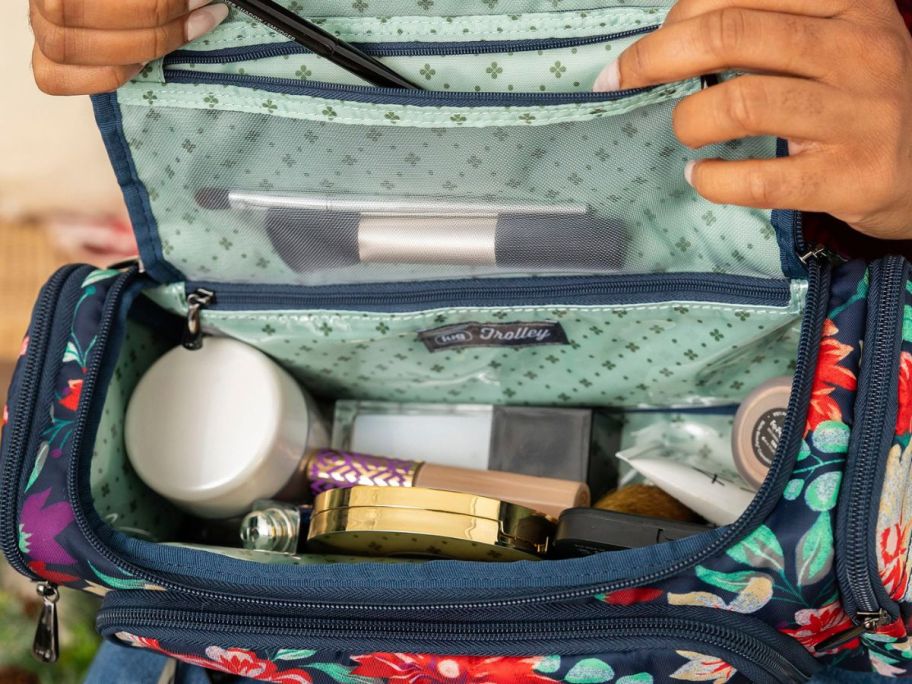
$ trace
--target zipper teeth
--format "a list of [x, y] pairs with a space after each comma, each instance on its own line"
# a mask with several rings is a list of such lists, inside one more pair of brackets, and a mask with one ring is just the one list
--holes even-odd
[[790, 290], [780, 284], [756, 284], [720, 283], [712, 279], [696, 278], [675, 278], [671, 281], [640, 279], [636, 281], [591, 280], [574, 283], [531, 283], [527, 285], [505, 287], [494, 279], [482, 286], [460, 286], [456, 283], [424, 291], [398, 290], [379, 293], [366, 290], [346, 292], [312, 292], [290, 291], [283, 288], [262, 288], [254, 295], [233, 292], [223, 286], [209, 283], [187, 283], [186, 291], [191, 292], [199, 288], [219, 290], [219, 299], [209, 309], [260, 304], [266, 299], [275, 306], [287, 301], [291, 305], [342, 306], [394, 304], [425, 304], [439, 302], [452, 305], [454, 296], [458, 296], [460, 301], [494, 302], [507, 304], [511, 301], [541, 296], [553, 296], [555, 302], [566, 298], [631, 293], [642, 294], [665, 293], [676, 294], [688, 289], [700, 293], [725, 295], [733, 299], [744, 300], [745, 305], [757, 303], [769, 304], [773, 299], [777, 305], [788, 304]]
[[[582, 37], [535, 39], [420, 42], [407, 43], [392, 41], [383, 43], [353, 42], [354, 46], [374, 57], [445, 56], [543, 51], [586, 46], [637, 36], [655, 31], [659, 25], [651, 25], [613, 33]], [[165, 57], [163, 63], [167, 66], [178, 64], [220, 64], [300, 54], [313, 54], [313, 52], [294, 42], [252, 46], [245, 50], [213, 51], [180, 50]]]
[[[19, 385], [28, 393], [17, 410], [16, 420], [7, 450], [8, 459], [4, 466], [0, 490], [3, 494], [2, 513], [0, 517], [14, 528], [18, 501], [17, 481], [21, 475], [21, 464], [24, 456], [23, 452], [32, 431], [37, 400], [41, 392], [40, 381], [47, 351], [53, 332], [53, 319], [45, 320], [54, 313], [54, 307], [65, 282], [72, 273], [79, 269], [78, 265], [61, 268], [51, 279], [42, 294], [34, 315], [37, 330], [30, 332], [26, 363]], [[34, 579], [40, 579], [27, 566], [21, 556], [15, 533], [6, 534], [4, 529], [0, 546], [9, 563], [20, 573]]]
[[[307, 636], [331, 638], [387, 637], [391, 634], [397, 637], [408, 638], [432, 636], [436, 639], [445, 638], [459, 642], [471, 642], [481, 637], [486, 640], [507, 641], [518, 638], [559, 636], [563, 639], [601, 637], [651, 637], [660, 636], [691, 639], [722, 648], [766, 669], [770, 673], [780, 674], [784, 671], [806, 675], [799, 667], [774, 648], [737, 630], [725, 626], [682, 618], [636, 617], [585, 621], [570, 624], [554, 623], [531, 624], [525, 629], [516, 629], [507, 624], [472, 624], [470, 633], [452, 623], [419, 623], [402, 627], [386, 622], [379, 626], [363, 621], [332, 621], [253, 617], [248, 619], [220, 614], [209, 614], [201, 619], [184, 611], [164, 610], [106, 609], [99, 614], [98, 625], [100, 630], [121, 624], [131, 627], [170, 628], [179, 623], [181, 629], [194, 629], [223, 633], [248, 632], [252, 624], [263, 636], [284, 636], [292, 629], [298, 637], [305, 630]], [[618, 621], [637, 624], [619, 626]]]
[[[769, 479], [739, 520], [726, 528], [716, 540], [693, 557], [678, 562], [646, 576], [620, 580], [607, 584], [520, 598], [489, 601], [437, 604], [391, 605], [321, 603], [256, 598], [232, 594], [229, 599], [233, 604], [276, 608], [356, 610], [361, 611], [378, 610], [404, 612], [437, 608], [469, 610], [473, 609], [511, 607], [576, 599], [658, 581], [682, 571], [723, 549], [737, 539], [756, 522], [757, 513], [766, 505], [773, 484]], [[81, 532], [96, 552], [117, 567], [124, 569], [133, 576], [169, 590], [208, 600], [226, 600], [225, 594], [178, 584], [149, 572], [119, 557], [103, 544], [91, 528], [80, 506], [74, 506], [75, 519]], [[83, 392], [90, 397], [97, 378], [100, 361], [114, 316], [112, 307], [105, 312], [98, 336], [97, 350], [86, 376]], [[806, 322], [813, 321], [820, 323], [813, 317], [825, 302], [819, 291], [822, 277], [820, 264], [816, 260], [810, 262]], [[817, 337], [819, 329], [805, 330], [799, 345], [796, 377], [807, 386], [807, 359], [811, 351], [810, 346]], [[88, 405], [81, 407], [72, 441], [74, 451], [79, 448], [88, 418]], [[77, 484], [78, 458], [73, 458], [67, 491], [72, 501], [79, 501]], [[790, 405], [780, 444], [786, 445], [795, 429], [794, 407]], [[779, 488], [785, 475], [777, 471], [775, 489]], [[117, 285], [112, 299], [116, 299], [125, 282], [126, 278]], [[776, 461], [772, 468], [779, 469]]]
[[623, 99], [650, 91], [655, 87], [629, 89], [605, 93], [582, 92], [572, 93], [552, 92], [548, 93], [425, 91], [355, 85], [347, 85], [316, 81], [304, 81], [286, 78], [205, 72], [164, 68], [165, 81], [172, 83], [227, 85], [253, 89], [260, 87], [271, 91], [309, 97], [386, 104], [405, 104], [419, 106], [447, 106], [464, 107], [485, 105], [490, 106], [521, 106], [598, 103]]
[[[860, 612], [876, 613], [881, 609], [874, 591], [868, 564], [869, 555], [867, 551], [873, 533], [869, 528], [869, 509], [880, 460], [883, 431], [891, 398], [884, 389], [891, 385], [891, 374], [895, 372], [894, 343], [895, 329], [892, 325], [897, 318], [897, 306], [902, 307], [902, 296], [893, 297], [902, 284], [903, 266], [902, 259], [891, 259], [882, 267], [881, 284], [877, 289], [879, 301], [872, 344], [873, 356], [867, 394], [868, 399], [859, 417], [863, 421], [861, 442], [855, 453], [853, 468], [862, 476], [855, 479], [849, 501], [848, 524], [845, 549], [862, 549], [866, 552], [848, 554], [846, 568], [848, 584]], [[889, 306], [882, 299], [889, 296]]]

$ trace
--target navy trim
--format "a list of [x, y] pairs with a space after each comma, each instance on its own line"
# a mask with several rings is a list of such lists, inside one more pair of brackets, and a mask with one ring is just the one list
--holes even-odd
[[441, 91], [422, 91], [341, 84], [273, 77], [218, 73], [167, 68], [164, 72], [166, 82], [171, 84], [210, 85], [232, 86], [267, 92], [353, 102], [434, 107], [535, 106], [571, 104], [594, 104], [625, 99], [660, 88], [670, 95], [677, 93], [680, 86], [670, 85], [623, 90], [607, 93], [583, 92], [549, 92], [539, 93], [509, 92]]
[[124, 133], [122, 115], [115, 92], [93, 96], [92, 100], [96, 121], [129, 211], [144, 267], [151, 277], [162, 283], [184, 280], [184, 276], [166, 260], [162, 252], [156, 219], [152, 210], [148, 192], [138, 173]]
[[[653, 32], [659, 25], [651, 25], [614, 33], [580, 37], [508, 40], [439, 41], [357, 42], [352, 44], [371, 56], [381, 57], [400, 56], [437, 56], [489, 54], [554, 50], [593, 45]], [[205, 51], [188, 49], [175, 51], [164, 58], [164, 65], [183, 64], [225, 63], [301, 54], [314, 54], [311, 50], [293, 42], [284, 42], [251, 45]]]
[[185, 284], [188, 293], [200, 288], [217, 292], [216, 300], [208, 308], [215, 310], [239, 310], [266, 311], [296, 309], [401, 312], [460, 306], [482, 307], [576, 305], [632, 305], [665, 302], [709, 302], [730, 305], [786, 307], [792, 298], [789, 281], [722, 274], [672, 273], [615, 276], [541, 276], [518, 278], [478, 278], [451, 280], [370, 283], [357, 285], [299, 286], [239, 284], [192, 281]]
[[[798, 257], [805, 252], [803, 248], [804, 242], [800, 230], [799, 211], [776, 209], [771, 213], [771, 222], [774, 228], [780, 252], [780, 260], [783, 273], [786, 277], [793, 279], [807, 279], [807, 266]], [[777, 142], [776, 154], [777, 158], [789, 157], [788, 148], [788, 141], [780, 138]]]

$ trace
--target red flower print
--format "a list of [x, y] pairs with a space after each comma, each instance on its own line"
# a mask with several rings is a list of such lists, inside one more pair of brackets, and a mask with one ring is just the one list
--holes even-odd
[[830, 420], [842, 421], [842, 414], [838, 404], [831, 395], [837, 387], [852, 391], [857, 387], [857, 379], [852, 371], [839, 365], [853, 350], [852, 346], [841, 342], [835, 338], [839, 331], [829, 318], [824, 325], [823, 337], [820, 345], [818, 362], [813, 383], [811, 400], [808, 412], [806, 434], [815, 429], [822, 422]]
[[206, 657], [171, 652], [161, 646], [158, 640], [139, 636], [120, 631], [116, 636], [121, 640], [134, 646], [154, 650], [189, 664], [262, 681], [278, 684], [312, 684], [313, 680], [309, 673], [300, 669], [279, 670], [277, 665], [272, 661], [259, 658], [253, 651], [237, 648], [226, 648], [211, 646], [206, 649]]
[[65, 584], [77, 581], [78, 577], [64, 573], [51, 570], [47, 568], [47, 564], [42, 561], [32, 561], [27, 564], [30, 570], [41, 577], [51, 582], [58, 584]]
[[379, 652], [351, 657], [358, 665], [351, 674], [382, 679], [389, 684], [534, 684], [556, 681], [548, 677], [534, 672], [533, 668], [541, 661], [542, 657], [522, 658], [459, 656], [448, 656]]
[[[795, 615], [795, 622], [798, 628], [784, 628], [779, 631], [796, 639], [812, 653], [815, 646], [832, 636], [853, 628], [854, 624], [837, 600], [818, 609], [801, 609]], [[856, 638], [831, 651], [850, 650], [857, 648], [860, 640]]]
[[651, 602], [661, 597], [664, 593], [661, 589], [645, 587], [638, 587], [619, 590], [602, 596], [601, 600], [612, 605], [621, 605], [625, 606], [635, 604]]
[[9, 408], [7, 404], [4, 404], [3, 408], [2, 419], [2, 425], [5, 426], [9, 423]]
[[909, 521], [906, 526], [896, 523], [882, 530], [878, 542], [879, 551], [881, 559], [880, 568], [880, 576], [883, 583], [890, 596], [897, 601], [901, 600], [905, 594], [909, 580], [908, 569], [906, 563], [908, 552], [908, 529]]
[[60, 398], [59, 403], [70, 411], [76, 411], [80, 400], [83, 383], [83, 379], [75, 379], [68, 382], [69, 388]]
[[26, 336], [22, 341], [19, 352], [19, 358], [24, 357], [27, 353], [30, 341], [30, 337]]
[[902, 352], [900, 359], [899, 374], [899, 405], [897, 417], [896, 430], [896, 435], [906, 435], [912, 433], [912, 355], [908, 352]]

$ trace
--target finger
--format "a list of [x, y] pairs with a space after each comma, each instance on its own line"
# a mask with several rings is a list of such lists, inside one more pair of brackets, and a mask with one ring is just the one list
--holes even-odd
[[823, 78], [832, 64], [838, 64], [844, 31], [840, 22], [775, 13], [734, 8], [717, 11], [666, 26], [640, 39], [621, 54], [617, 62], [607, 66], [597, 79], [594, 90], [602, 91], [644, 87], [731, 69], [782, 74], [819, 79]]
[[707, 159], [688, 163], [684, 173], [688, 181], [701, 196], [715, 203], [736, 205], [766, 209], [793, 209], [805, 211], [829, 211], [839, 204], [839, 198], [832, 195], [834, 185], [826, 182], [829, 175], [825, 171], [826, 164], [814, 155], [809, 154], [796, 157], [762, 160], [725, 161], [715, 159]]
[[678, 0], [666, 16], [665, 25], [682, 21], [713, 12], [732, 7], [820, 18], [830, 18], [838, 16], [851, 9], [856, 4], [846, 0], [830, 0], [823, 2], [816, 0]]
[[223, 4], [212, 4], [197, 10], [189, 15], [155, 28], [112, 31], [78, 28], [63, 28], [49, 22], [38, 12], [32, 12], [32, 20], [36, 41], [42, 53], [54, 63], [88, 66], [121, 66], [147, 62], [156, 59], [209, 32], [228, 16], [228, 7]]
[[33, 50], [32, 65], [35, 80], [40, 90], [51, 95], [89, 95], [113, 91], [137, 75], [142, 68], [141, 64], [118, 66], [93, 67], [62, 65], [51, 62], [36, 45]]
[[786, 77], [746, 75], [703, 90], [682, 100], [676, 107], [673, 114], [674, 132], [684, 145], [694, 148], [752, 136], [771, 136], [808, 141], [827, 142], [846, 136], [857, 107], [849, 97], [835, 87], [806, 80]]
[[116, 2], [102, 2], [98, 0], [32, 0], [34, 7], [48, 22], [64, 28], [125, 29], [153, 28], [164, 25], [208, 4], [211, 0], [120, 0]]

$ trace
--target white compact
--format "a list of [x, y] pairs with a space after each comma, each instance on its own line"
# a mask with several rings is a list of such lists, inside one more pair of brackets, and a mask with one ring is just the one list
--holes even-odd
[[291, 492], [303, 478], [302, 459], [307, 449], [329, 446], [328, 431], [312, 400], [283, 368], [257, 349], [232, 339], [208, 337], [198, 351], [177, 347], [158, 360], [141, 379], [128, 405], [125, 424], [125, 441], [129, 459], [140, 478], [156, 492], [188, 512], [207, 518], [224, 518], [247, 513], [255, 500], [273, 497], [280, 491]]

